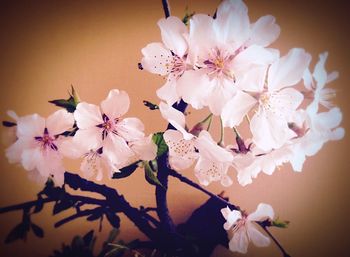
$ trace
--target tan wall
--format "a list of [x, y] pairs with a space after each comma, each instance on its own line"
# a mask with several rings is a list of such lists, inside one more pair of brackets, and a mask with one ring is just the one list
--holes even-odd
[[[2, 120], [6, 118], [5, 111], [9, 109], [16, 110], [20, 116], [36, 112], [45, 116], [56, 110], [46, 100], [65, 97], [70, 85], [74, 85], [84, 100], [98, 104], [112, 88], [125, 89], [133, 100], [128, 116], [138, 116], [144, 121], [148, 133], [162, 130], [166, 124], [157, 112], [147, 111], [142, 104], [143, 98], [157, 103], [155, 91], [163, 82], [160, 77], [136, 69], [141, 57], [140, 51], [147, 43], [161, 39], [156, 23], [163, 14], [159, 1], [133, 1], [42, 1], [0, 4], [1, 39], [0, 44], [0, 116]], [[328, 143], [317, 156], [307, 160], [302, 174], [293, 173], [287, 165], [272, 176], [261, 175], [251, 186], [242, 187], [236, 183], [226, 190], [232, 201], [250, 211], [260, 202], [270, 203], [281, 217], [291, 221], [290, 229], [273, 231], [293, 257], [307, 256], [332, 257], [348, 256], [349, 206], [349, 165], [347, 161], [349, 141], [347, 136], [342, 142]], [[330, 53], [327, 69], [340, 71], [340, 79], [331, 85], [339, 91], [336, 102], [344, 112], [344, 127], [349, 130], [349, 46], [348, 10], [345, 1], [287, 1], [251, 0], [247, 2], [252, 21], [265, 14], [273, 14], [282, 28], [282, 34], [274, 46], [280, 48], [283, 55], [292, 47], [303, 47], [314, 56], [314, 64], [318, 54], [327, 49]], [[46, 208], [44, 212], [34, 217], [34, 221], [45, 228], [46, 235], [44, 239], [38, 239], [31, 235], [26, 243], [18, 242], [7, 246], [2, 243], [9, 230], [20, 221], [21, 214], [17, 212], [0, 216], [0, 257], [45, 256], [64, 242], [69, 242], [74, 234], [82, 234], [93, 228], [97, 228], [98, 224], [79, 220], [54, 230], [53, 223], [64, 217], [66, 213], [51, 217], [51, 208]], [[33, 199], [41, 187], [28, 180], [23, 169], [15, 165], [8, 164], [3, 153], [4, 145], [0, 156], [1, 168], [0, 207]], [[207, 198], [202, 194], [170, 180], [169, 205], [176, 222], [184, 221], [191, 211]], [[118, 181], [104, 180], [108, 185], [116, 187], [135, 205], [154, 205], [153, 188], [144, 181], [141, 171], [130, 178]], [[183, 16], [185, 5], [198, 12], [212, 13], [218, 1], [195, 1], [175, 0], [171, 2], [173, 15]], [[250, 245], [248, 256], [281, 256], [274, 244], [262, 250]], [[130, 222], [123, 218], [121, 237], [127, 240], [140, 235]], [[232, 256], [224, 249], [217, 249], [215, 256]], [[222, 189], [219, 185], [209, 186], [210, 191], [219, 193]], [[100, 235], [103, 239], [110, 230], [106, 223]], [[77, 169], [79, 164], [67, 161], [69, 169]], [[194, 179], [192, 171], [188, 170], [187, 175]], [[1, 134], [7, 129], [1, 128]]]

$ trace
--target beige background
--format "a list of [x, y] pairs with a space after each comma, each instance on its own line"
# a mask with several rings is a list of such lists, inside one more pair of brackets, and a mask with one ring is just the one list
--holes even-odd
[[[123, 89], [129, 93], [132, 103], [128, 116], [138, 116], [145, 122], [147, 133], [163, 130], [166, 124], [157, 112], [147, 111], [142, 104], [143, 98], [157, 103], [155, 91], [163, 82], [160, 77], [137, 70], [137, 64], [141, 58], [140, 49], [150, 42], [160, 40], [160, 34], [155, 22], [164, 15], [159, 1], [140, 1], [52, 1], [10, 2], [0, 4], [0, 26], [1, 30], [0, 53], [0, 119], [6, 119], [5, 110], [12, 109], [21, 115], [37, 112], [45, 117], [57, 109], [46, 102], [51, 99], [64, 98], [71, 83], [75, 86], [82, 99], [97, 104], [103, 99], [111, 88]], [[349, 141], [347, 135], [343, 141], [327, 144], [317, 156], [308, 159], [301, 174], [293, 173], [287, 165], [272, 176], [260, 175], [252, 185], [241, 187], [236, 183], [226, 190], [232, 201], [251, 212], [259, 202], [271, 203], [279, 217], [292, 221], [290, 227], [285, 230], [271, 229], [292, 256], [346, 257], [349, 250], [349, 165], [347, 161]], [[348, 9], [345, 1], [288, 1], [248, 0], [248, 4], [251, 21], [265, 14], [273, 14], [282, 29], [281, 38], [274, 44], [284, 55], [291, 47], [303, 47], [313, 55], [314, 64], [318, 54], [326, 49], [330, 53], [327, 70], [339, 70], [340, 78], [331, 85], [339, 91], [335, 101], [345, 113], [343, 125], [349, 132], [349, 98], [350, 94], [348, 74], [349, 64], [349, 36]], [[10, 229], [20, 221], [21, 213], [17, 212], [0, 215], [0, 257], [46, 256], [63, 242], [70, 242], [74, 234], [82, 234], [99, 224], [78, 220], [58, 229], [53, 229], [53, 223], [69, 214], [65, 213], [51, 217], [52, 206], [48, 206], [42, 213], [34, 217], [34, 221], [43, 227], [46, 233], [44, 239], [38, 239], [31, 235], [26, 243], [20, 242], [8, 245], [2, 243]], [[5, 145], [3, 143], [0, 158], [1, 169], [0, 207], [33, 199], [41, 187], [27, 179], [26, 172], [16, 165], [9, 165], [4, 156]], [[169, 205], [176, 222], [184, 221], [194, 208], [206, 200], [206, 196], [172, 180], [170, 180]], [[143, 204], [154, 205], [153, 188], [144, 181], [141, 171], [127, 179], [118, 181], [104, 180], [108, 185], [116, 187], [136, 206]], [[173, 15], [182, 17], [187, 4], [191, 10], [212, 14], [219, 1], [180, 1], [171, 1]], [[281, 256], [274, 244], [267, 248], [256, 248], [250, 244], [248, 256]], [[122, 238], [127, 240], [139, 236], [143, 238], [127, 219], [122, 218]], [[233, 256], [226, 249], [218, 248], [213, 256]], [[68, 170], [77, 170], [79, 164], [67, 161]], [[219, 185], [209, 186], [210, 191], [219, 193], [222, 189]], [[104, 239], [110, 228], [106, 223], [100, 235]], [[190, 124], [205, 115], [192, 114]], [[194, 179], [192, 171], [188, 170], [187, 175]], [[1, 128], [1, 133], [5, 134], [7, 129]]]

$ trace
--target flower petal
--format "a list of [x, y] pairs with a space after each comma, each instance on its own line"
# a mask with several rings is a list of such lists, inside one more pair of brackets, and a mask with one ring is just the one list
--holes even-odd
[[186, 25], [178, 18], [173, 16], [169, 16], [171, 17], [160, 19], [157, 24], [160, 27], [162, 39], [163, 42], [167, 48], [171, 50], [177, 55], [181, 57], [186, 53], [187, 49], [187, 42], [184, 37], [184, 34], [188, 33]]
[[74, 117], [76, 121], [77, 125], [79, 129], [87, 129], [103, 123], [102, 115], [99, 107], [95, 105], [86, 103], [87, 102], [82, 102], [78, 104], [74, 113]]
[[262, 221], [268, 218], [271, 219], [275, 218], [274, 217], [274, 211], [271, 205], [263, 203], [260, 203], [257, 207], [256, 211], [248, 215], [247, 219], [250, 221]]
[[238, 125], [242, 122], [243, 117], [249, 112], [252, 107], [254, 107], [257, 102], [257, 100], [248, 94], [245, 93], [239, 90], [238, 90], [235, 96], [229, 101], [227, 103], [224, 107], [221, 116], [223, 123], [224, 127], [229, 127], [231, 128]]
[[144, 126], [142, 122], [137, 118], [126, 118], [117, 122], [116, 127], [116, 129], [117, 133], [127, 141], [133, 141], [142, 139], [144, 136]]
[[268, 237], [263, 234], [258, 230], [257, 229], [254, 224], [250, 223], [248, 223], [247, 226], [247, 231], [249, 239], [253, 242], [255, 246], [260, 247], [265, 247], [269, 245], [270, 244], [270, 240], [269, 237]]
[[279, 37], [280, 33], [280, 27], [275, 22], [275, 17], [274, 17], [270, 15], [260, 17], [253, 25], [252, 23], [249, 42], [250, 45], [254, 44], [259, 45], [265, 47], [271, 44], [272, 43]]
[[177, 82], [177, 92], [180, 97], [187, 103], [191, 104], [192, 107], [196, 109], [202, 109], [206, 104], [205, 102], [208, 97], [209, 93], [210, 82], [207, 76], [203, 71], [199, 70], [193, 71], [195, 70], [189, 70], [182, 75]]
[[302, 79], [303, 75], [311, 60], [311, 56], [302, 49], [298, 48], [292, 48], [288, 53], [288, 54], [282, 57], [277, 61], [272, 64], [269, 70], [268, 77], [268, 87], [269, 91], [276, 91], [284, 87], [291, 86], [296, 84]]
[[32, 114], [34, 115], [30, 115], [22, 117], [17, 121], [17, 137], [19, 138], [24, 137], [31, 138], [31, 139], [37, 136], [42, 136], [44, 132], [45, 126], [45, 119], [37, 114]]
[[92, 127], [88, 129], [79, 129], [76, 133], [73, 138], [74, 142], [75, 145], [79, 145], [79, 147], [84, 150], [78, 150], [87, 152], [92, 149], [96, 149], [102, 146], [102, 130], [96, 127]]
[[171, 81], [168, 81], [160, 88], [156, 91], [157, 96], [162, 100], [166, 102], [167, 104], [171, 106], [172, 105], [180, 100], [180, 98], [177, 93], [176, 88], [176, 82], [173, 80], [169, 80]]
[[133, 141], [130, 147], [138, 156], [141, 160], [152, 160], [156, 158], [157, 152], [157, 147], [153, 141], [152, 139], [152, 135], [145, 137], [136, 141]]
[[141, 50], [143, 57], [141, 63], [143, 68], [148, 71], [155, 74], [160, 74], [158, 75], [164, 76], [170, 73], [171, 65], [171, 61], [174, 59], [170, 50], [166, 49], [162, 43], [150, 43], [145, 47]]
[[111, 89], [106, 99], [101, 102], [101, 108], [103, 113], [107, 115], [109, 119], [112, 119], [119, 118], [125, 114], [128, 110], [129, 108], [130, 102], [128, 94], [124, 91], [121, 91], [117, 89]]
[[70, 113], [65, 110], [62, 109], [55, 112], [49, 116], [46, 120], [46, 128], [47, 128], [50, 135], [58, 135], [72, 128], [74, 124], [74, 118], [73, 114]]
[[248, 243], [249, 245], [248, 237], [246, 231], [247, 230], [243, 227], [237, 231], [233, 233], [233, 236], [229, 243], [229, 249], [234, 252], [236, 252], [243, 253], [243, 254], [247, 253]]

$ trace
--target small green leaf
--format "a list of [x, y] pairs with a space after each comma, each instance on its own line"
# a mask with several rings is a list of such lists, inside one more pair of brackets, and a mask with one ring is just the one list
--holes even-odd
[[[152, 185], [156, 185], [160, 186], [164, 188], [164, 187], [160, 182], [157, 177], [157, 174], [158, 170], [155, 170], [151, 168], [150, 162], [144, 162], [145, 166], [144, 164], [145, 173], [145, 177], [147, 181], [148, 182]], [[155, 164], [151, 165], [154, 166], [154, 165]]]
[[189, 21], [195, 13], [196, 12], [193, 12], [189, 13], [188, 6], [186, 6], [185, 13], [185, 15], [183, 19], [182, 18], [182, 22], [186, 25], [188, 25]]
[[153, 134], [152, 138], [153, 142], [157, 145], [157, 157], [161, 156], [162, 155], [168, 151], [168, 147], [163, 137], [164, 132], [158, 132], [154, 134]]
[[138, 167], [138, 165], [140, 161], [136, 161], [138, 162], [133, 163], [128, 166], [124, 167], [125, 168], [120, 169], [120, 172], [114, 172], [112, 178], [113, 179], [118, 179], [127, 177], [131, 175]]
[[288, 221], [283, 221], [278, 218], [278, 217], [274, 220], [273, 220], [271, 225], [279, 228], [287, 228], [290, 222]]
[[51, 103], [59, 107], [61, 107], [65, 109], [69, 112], [73, 113], [75, 111], [76, 107], [80, 100], [73, 86], [71, 86], [71, 91], [69, 94], [69, 98], [67, 99], [59, 99], [48, 101]]

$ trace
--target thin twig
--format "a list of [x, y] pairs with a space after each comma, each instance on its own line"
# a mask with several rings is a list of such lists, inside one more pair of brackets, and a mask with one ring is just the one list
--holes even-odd
[[280, 250], [282, 252], [283, 256], [284, 257], [291, 257], [285, 250], [282, 246], [278, 241], [271, 233], [267, 228], [267, 227], [262, 225], [258, 223], [269, 236], [274, 242]]

